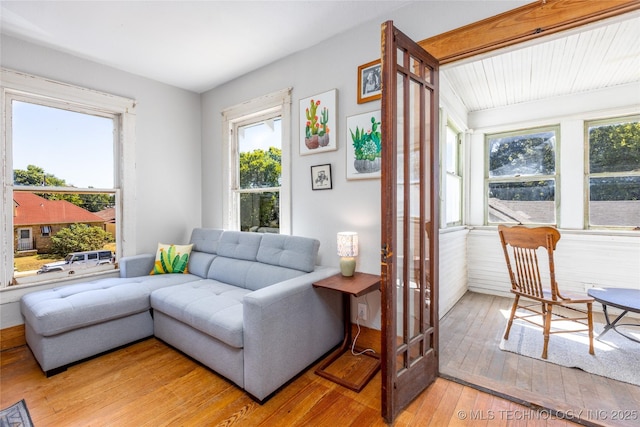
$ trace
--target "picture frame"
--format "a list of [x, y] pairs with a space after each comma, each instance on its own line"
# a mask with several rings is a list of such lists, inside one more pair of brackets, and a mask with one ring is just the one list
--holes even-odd
[[381, 177], [381, 157], [382, 151], [381, 128], [381, 109], [369, 112], [347, 117], [346, 122], [346, 177], [349, 180], [362, 179], [373, 179]]
[[359, 104], [381, 99], [382, 89], [381, 60], [377, 59], [368, 63], [358, 66], [358, 92], [357, 103]]
[[332, 185], [331, 164], [325, 164], [319, 165], [311, 166], [311, 178], [312, 190], [327, 190], [332, 189]]
[[337, 150], [337, 142], [338, 138], [337, 133], [337, 88], [323, 93], [301, 99], [299, 102], [299, 111], [300, 117], [299, 121], [300, 135], [300, 155], [305, 155]]

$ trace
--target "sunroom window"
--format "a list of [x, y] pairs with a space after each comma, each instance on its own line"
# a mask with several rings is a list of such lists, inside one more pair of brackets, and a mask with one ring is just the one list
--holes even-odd
[[486, 135], [486, 151], [488, 158], [488, 166], [486, 183], [487, 207], [486, 213], [489, 224], [503, 223], [538, 224], [556, 224], [556, 209], [557, 195], [556, 176], [557, 172], [556, 163], [557, 141], [559, 133], [559, 127], [546, 127], [499, 134]]
[[588, 146], [588, 159], [586, 163], [588, 168], [586, 188], [588, 189], [588, 227], [640, 227], [640, 115], [620, 118], [587, 122], [586, 127]]

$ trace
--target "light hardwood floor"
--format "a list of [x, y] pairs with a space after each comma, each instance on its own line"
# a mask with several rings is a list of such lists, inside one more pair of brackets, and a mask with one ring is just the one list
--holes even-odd
[[[66, 371], [50, 378], [44, 376], [27, 347], [21, 346], [0, 352], [0, 407], [6, 407], [24, 398], [36, 427], [59, 426], [312, 426], [386, 426], [380, 415], [380, 373], [358, 394], [315, 375], [312, 368], [303, 373], [263, 405], [259, 405], [234, 385], [155, 338], [151, 338], [73, 366]], [[569, 426], [574, 424], [569, 422], [452, 381], [439, 378], [396, 418], [395, 426], [440, 426], [455, 425], [498, 426]]]
[[[544, 408], [550, 408], [574, 415], [582, 415], [583, 422], [611, 426], [640, 426], [640, 387], [591, 374], [578, 369], [561, 367], [557, 365], [503, 351], [498, 348], [506, 325], [505, 313], [509, 312], [513, 299], [468, 292], [440, 322], [440, 373], [511, 396]], [[604, 322], [602, 314], [598, 311], [595, 315], [597, 321]], [[628, 420], [613, 420], [620, 416]]]

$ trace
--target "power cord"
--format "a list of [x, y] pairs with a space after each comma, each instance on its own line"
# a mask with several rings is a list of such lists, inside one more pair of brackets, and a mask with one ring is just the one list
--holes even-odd
[[[357, 333], [352, 343], [351, 350], [352, 355], [357, 356], [369, 352], [375, 353], [375, 350], [368, 348], [356, 353], [354, 349], [355, 349], [355, 345], [358, 338], [361, 332], [360, 323], [359, 324], [360, 317], [358, 314], [356, 317]], [[366, 295], [364, 297], [366, 306], [368, 311], [368, 302], [366, 299]]]

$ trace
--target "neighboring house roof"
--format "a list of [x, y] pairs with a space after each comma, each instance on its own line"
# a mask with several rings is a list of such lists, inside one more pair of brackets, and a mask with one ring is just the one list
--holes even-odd
[[116, 217], [115, 208], [111, 208], [103, 209], [103, 210], [93, 213], [96, 215], [102, 218], [104, 222], [113, 223], [117, 222], [116, 221]]
[[64, 200], [48, 200], [32, 193], [15, 191], [13, 195], [15, 205], [13, 222], [15, 226], [44, 224], [79, 223], [84, 223], [105, 222], [102, 218], [82, 208]]

